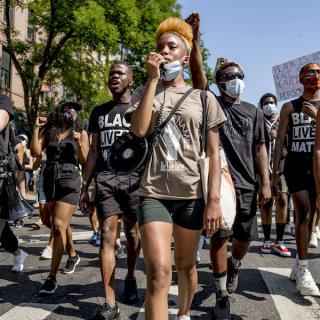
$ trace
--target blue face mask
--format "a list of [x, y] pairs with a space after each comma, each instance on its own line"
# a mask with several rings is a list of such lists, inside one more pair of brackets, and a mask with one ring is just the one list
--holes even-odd
[[227, 81], [225, 84], [225, 91], [227, 95], [233, 98], [238, 98], [243, 93], [245, 86], [245, 84], [243, 80], [239, 79], [232, 79], [234, 80]]
[[177, 60], [163, 65], [162, 66], [160, 70], [160, 79], [164, 81], [171, 81], [175, 79], [181, 72], [183, 68], [179, 60]]
[[275, 104], [266, 104], [268, 105], [264, 105], [263, 108], [264, 114], [267, 116], [271, 116], [276, 113], [277, 109], [277, 105]]

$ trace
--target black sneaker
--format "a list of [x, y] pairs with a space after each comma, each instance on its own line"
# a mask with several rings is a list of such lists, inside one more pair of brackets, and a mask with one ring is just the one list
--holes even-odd
[[14, 222], [14, 226], [17, 228], [22, 228], [24, 225], [24, 223], [22, 219], [16, 219]]
[[229, 294], [231, 294], [236, 291], [238, 284], [238, 279], [239, 271], [241, 264], [240, 262], [237, 267], [232, 264], [231, 256], [230, 258], [229, 256], [228, 261], [227, 280], [227, 290]]
[[230, 304], [229, 297], [226, 291], [218, 291], [216, 294], [216, 304], [214, 308], [213, 315], [213, 320], [229, 320], [231, 319], [230, 308]]
[[67, 263], [65, 267], [62, 271], [63, 274], [72, 274], [75, 270], [76, 266], [79, 264], [80, 260], [80, 258], [78, 254], [76, 254], [76, 256], [68, 258]]
[[138, 293], [137, 292], [137, 288], [136, 279], [126, 279], [124, 283], [124, 285], [123, 300], [126, 304], [133, 304], [139, 301]]
[[56, 290], [58, 287], [56, 279], [54, 276], [49, 276], [46, 280], [39, 292], [39, 294], [53, 294]]
[[115, 246], [114, 250], [116, 259], [120, 259], [123, 252], [123, 250], [122, 245], [118, 246]]
[[116, 305], [113, 307], [112, 308], [109, 304], [105, 303], [102, 307], [102, 309], [98, 311], [98, 313], [90, 320], [120, 320], [120, 311], [118, 306]]

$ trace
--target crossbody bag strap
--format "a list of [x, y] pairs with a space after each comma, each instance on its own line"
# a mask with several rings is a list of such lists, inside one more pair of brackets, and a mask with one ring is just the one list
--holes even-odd
[[206, 105], [207, 107], [207, 91], [205, 90], [201, 90], [200, 97], [201, 97], [202, 111], [202, 121], [201, 140], [201, 154], [205, 153], [206, 151], [206, 140], [207, 122], [207, 110]]
[[190, 89], [183, 94], [183, 95], [178, 101], [167, 117], [161, 124], [158, 128], [157, 132], [155, 132], [154, 138], [155, 137], [161, 133], [170, 120], [177, 110], [185, 100], [191, 93], [191, 92], [195, 89], [191, 88]]

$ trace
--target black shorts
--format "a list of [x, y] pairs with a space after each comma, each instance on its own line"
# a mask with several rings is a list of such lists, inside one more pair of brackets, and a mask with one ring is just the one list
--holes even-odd
[[139, 226], [155, 221], [159, 221], [168, 223], [172, 224], [174, 223], [179, 226], [191, 230], [203, 230], [203, 216], [205, 204], [203, 198], [198, 199], [176, 200], [167, 200], [157, 199], [149, 197], [140, 197], [140, 203], [138, 213], [138, 220]]
[[140, 178], [127, 175], [116, 175], [107, 171], [102, 171], [97, 174], [95, 178], [96, 186], [95, 202], [97, 210], [98, 219], [104, 219], [114, 215], [125, 216], [129, 219], [135, 221], [137, 220], [137, 213], [139, 202], [139, 197], [137, 194], [140, 184]]
[[313, 160], [312, 156], [304, 156], [300, 154], [296, 155], [289, 153], [286, 158], [284, 169], [284, 174], [286, 181], [288, 187], [289, 193], [293, 194], [300, 191], [308, 191], [310, 199], [316, 199], [316, 188], [313, 171]]
[[73, 205], [77, 205], [79, 202], [81, 181], [80, 176], [80, 171], [78, 167], [72, 164], [68, 164], [54, 165], [47, 164], [47, 165], [43, 173], [43, 189], [45, 196], [46, 202], [58, 201], [66, 203]]
[[256, 211], [257, 213], [257, 192], [254, 190], [236, 189], [236, 215], [232, 230], [218, 230], [212, 237], [212, 239], [227, 237], [231, 236], [239, 241], [252, 241], [258, 239], [258, 229]]

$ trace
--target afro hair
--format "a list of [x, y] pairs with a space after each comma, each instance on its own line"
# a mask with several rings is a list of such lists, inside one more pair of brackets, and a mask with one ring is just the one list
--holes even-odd
[[181, 37], [185, 44], [188, 50], [190, 51], [192, 47], [192, 44], [193, 34], [191, 26], [183, 20], [179, 18], [173, 17], [169, 17], [160, 24], [156, 32], [156, 41], [158, 42], [161, 37], [164, 33], [172, 33], [176, 34]]

